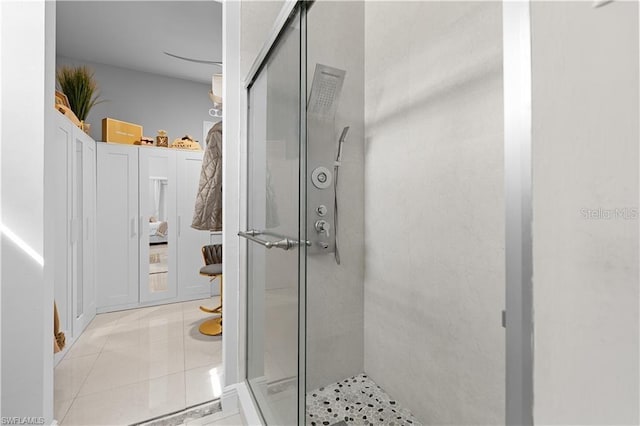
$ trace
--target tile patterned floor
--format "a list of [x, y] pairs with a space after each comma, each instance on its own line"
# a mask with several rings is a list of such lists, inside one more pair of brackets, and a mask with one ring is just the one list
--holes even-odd
[[222, 337], [205, 336], [199, 333], [198, 326], [202, 320], [211, 316], [197, 309], [200, 304], [212, 307], [219, 305], [219, 297], [214, 298], [97, 315], [54, 370], [55, 417], [61, 425], [126, 425], [176, 411], [219, 397], [222, 392]]
[[421, 424], [411, 413], [388, 395], [364, 373], [307, 393], [306, 405], [308, 426], [327, 426], [342, 422], [348, 425], [377, 425], [394, 426], [407, 425], [420, 426]]

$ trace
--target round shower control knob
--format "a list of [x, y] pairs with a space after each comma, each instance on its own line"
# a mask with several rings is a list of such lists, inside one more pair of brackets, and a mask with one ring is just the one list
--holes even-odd
[[316, 212], [318, 215], [319, 216], [325, 216], [327, 212], [327, 208], [325, 205], [321, 205], [316, 208]]
[[311, 177], [312, 182], [315, 187], [319, 189], [326, 189], [331, 185], [332, 181], [332, 175], [331, 171], [327, 168], [322, 166], [319, 166], [313, 170]]

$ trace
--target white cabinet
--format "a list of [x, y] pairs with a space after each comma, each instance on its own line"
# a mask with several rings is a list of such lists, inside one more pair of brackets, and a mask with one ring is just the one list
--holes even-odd
[[83, 247], [83, 287], [85, 290], [82, 298], [84, 313], [87, 325], [96, 314], [96, 222], [97, 208], [96, 204], [97, 160], [96, 143], [87, 135], [82, 132], [83, 137], [87, 139], [84, 145], [83, 156], [83, 221], [84, 229], [83, 234], [84, 238]]
[[198, 189], [203, 157], [202, 153], [196, 152], [178, 151], [177, 155], [178, 195], [177, 205], [178, 223], [178, 251], [180, 255], [180, 261], [178, 272], [179, 294], [186, 297], [207, 293], [211, 291], [211, 284], [208, 277], [200, 275], [199, 271], [203, 264], [201, 247], [210, 243], [210, 233], [193, 229], [190, 225], [193, 219], [194, 207]]
[[138, 300], [138, 283], [139, 259], [138, 230], [139, 226], [138, 209], [138, 150], [125, 145], [97, 143], [97, 239], [99, 251], [96, 271], [98, 308], [135, 304]]
[[69, 337], [72, 333], [72, 313], [71, 260], [70, 250], [71, 244], [70, 240], [71, 232], [71, 199], [70, 195], [71, 183], [71, 168], [72, 162], [71, 155], [74, 128], [73, 124], [60, 114], [56, 114], [56, 133], [54, 142], [56, 145], [51, 158], [53, 185], [50, 186], [56, 191], [56, 196], [51, 198], [54, 202], [52, 210], [54, 225], [54, 241], [55, 247], [53, 260], [54, 264], [54, 296], [58, 309], [61, 330]]
[[55, 252], [52, 260], [54, 275], [54, 295], [58, 310], [61, 328], [70, 344], [80, 334], [96, 314], [95, 284], [95, 248], [96, 180], [95, 176], [96, 162], [96, 143], [63, 115], [56, 113], [56, 127], [55, 148], [51, 161], [55, 195], [51, 211], [54, 223]]
[[72, 240], [73, 296], [73, 306], [74, 336], [79, 335], [94, 317], [96, 313], [95, 286], [95, 224], [96, 206], [95, 202], [96, 186], [96, 142], [80, 129], [75, 129], [73, 136], [74, 168], [72, 190], [72, 218], [74, 231]]
[[210, 242], [209, 232], [193, 230], [190, 226], [193, 215], [203, 156], [203, 152], [192, 152], [161, 148], [102, 143], [98, 143], [97, 176], [98, 215], [97, 234], [99, 257], [97, 276], [98, 298], [98, 311], [104, 312], [146, 305], [208, 297], [212, 290], [208, 278], [198, 275], [203, 263], [200, 248]]

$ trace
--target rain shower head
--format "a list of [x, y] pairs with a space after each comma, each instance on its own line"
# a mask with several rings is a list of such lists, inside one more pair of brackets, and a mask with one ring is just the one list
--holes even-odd
[[307, 107], [307, 112], [318, 117], [327, 120], [334, 119], [337, 108], [339, 97], [345, 77], [346, 71], [320, 64], [316, 64], [311, 90]]

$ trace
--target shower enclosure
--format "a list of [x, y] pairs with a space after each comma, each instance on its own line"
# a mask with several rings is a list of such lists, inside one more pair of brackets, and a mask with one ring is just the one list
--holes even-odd
[[287, 2], [274, 32], [246, 78], [247, 108], [247, 224], [240, 234], [247, 246], [247, 382], [264, 421], [268, 425], [401, 424], [505, 424], [507, 346], [504, 323], [507, 259], [505, 251], [509, 196], [505, 183], [505, 123], [503, 64], [503, 5], [499, 2], [319, 2]]

